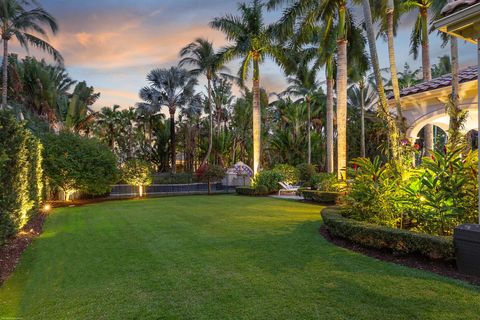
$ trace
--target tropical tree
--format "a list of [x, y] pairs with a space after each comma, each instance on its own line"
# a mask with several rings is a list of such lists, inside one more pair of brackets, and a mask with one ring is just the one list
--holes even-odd
[[[333, 51], [329, 50], [332, 46], [334, 37], [336, 43], [337, 105], [337, 174], [339, 179], [346, 179], [347, 156], [346, 133], [347, 109], [347, 90], [348, 68], [347, 60], [353, 57], [355, 65], [367, 64], [362, 54], [348, 55], [349, 51], [357, 53], [364, 53], [364, 44], [362, 47], [362, 41], [358, 41], [354, 44], [349, 41], [363, 39], [361, 32], [356, 32], [353, 19], [347, 8], [347, 0], [328, 0], [319, 2], [315, 0], [270, 0], [268, 4], [270, 8], [274, 8], [283, 2], [291, 5], [286, 9], [280, 23], [282, 32], [286, 34], [294, 34], [297, 27], [301, 34], [311, 34], [312, 29], [318, 28], [318, 23], [322, 24], [322, 32], [319, 38], [322, 50], [326, 49], [327, 53], [324, 60], [326, 67], [327, 73], [327, 122], [333, 122], [331, 108], [333, 97], [328, 86], [333, 87]], [[333, 134], [327, 127], [327, 153], [333, 154], [332, 149]]]
[[362, 78], [355, 84], [349, 87], [348, 94], [348, 102], [349, 106], [360, 109], [360, 118], [361, 124], [360, 133], [360, 157], [366, 157], [366, 138], [365, 117], [365, 113], [367, 110], [371, 110], [377, 101], [377, 95], [375, 91], [367, 79]]
[[216, 132], [218, 134], [221, 129], [221, 122], [227, 120], [228, 113], [234, 98], [232, 91], [232, 83], [228, 79], [219, 77], [212, 81], [212, 98], [213, 106], [215, 107], [214, 111]]
[[400, 89], [404, 89], [415, 85], [421, 82], [421, 81], [418, 76], [418, 74], [422, 71], [419, 69], [412, 70], [408, 63], [405, 63], [403, 70], [404, 71], [398, 72], [399, 78], [398, 76], [399, 85]]
[[390, 82], [396, 107], [398, 127], [402, 136], [405, 136], [407, 127], [403, 114], [400, 97], [400, 87], [399, 83], [394, 42], [394, 40], [396, 33], [400, 16], [404, 13], [402, 2], [402, 0], [373, 0], [373, 11], [372, 13], [374, 21], [380, 21], [380, 33], [386, 38], [388, 46], [389, 66], [391, 78]]
[[308, 58], [304, 56], [302, 58], [302, 53], [296, 53], [298, 63], [294, 66], [290, 77], [287, 78], [288, 86], [284, 93], [300, 98], [298, 102], [305, 104], [307, 111], [307, 139], [308, 143], [307, 152], [307, 163], [311, 165], [312, 159], [312, 148], [311, 133], [312, 125], [311, 121], [312, 119], [311, 105], [316, 102], [314, 99], [319, 96], [316, 94], [322, 86], [318, 80], [318, 66], [310, 66], [309, 63]]
[[373, 69], [376, 82], [378, 97], [379, 95], [378, 110], [379, 116], [387, 123], [389, 134], [388, 133], [391, 154], [393, 161], [399, 161], [399, 132], [396, 123], [389, 110], [379, 63], [374, 29], [371, 9], [369, 0], [362, 0], [362, 4], [364, 15], [367, 37], [370, 50], [370, 58]]
[[171, 172], [176, 173], [176, 144], [175, 115], [178, 108], [186, 107], [194, 96], [194, 86], [198, 83], [197, 79], [193, 78], [187, 70], [177, 67], [172, 67], [169, 69], [153, 69], [147, 76], [147, 80], [150, 84], [150, 86], [142, 88], [139, 95], [142, 100], [157, 110], [160, 110], [163, 105], [168, 108], [170, 116], [170, 150]]
[[432, 65], [432, 78], [436, 78], [450, 73], [452, 72], [452, 63], [449, 55], [444, 55], [438, 58], [438, 63]]
[[53, 16], [38, 5], [37, 1], [31, 0], [4, 0], [0, 2], [0, 17], [1, 25], [0, 30], [4, 48], [2, 68], [3, 75], [2, 80], [2, 107], [7, 108], [8, 82], [8, 70], [9, 42], [13, 37], [19, 42], [21, 46], [27, 49], [31, 46], [38, 48], [52, 55], [55, 60], [62, 63], [63, 59], [60, 53], [48, 43], [40, 38], [32, 34], [32, 31], [43, 36], [47, 35], [44, 25], [46, 26], [55, 34], [58, 30], [57, 22]]
[[117, 111], [121, 108], [119, 105], [115, 105], [111, 108], [103, 107], [96, 117], [96, 125], [99, 132], [99, 136], [113, 151], [115, 146], [118, 125], [120, 121], [120, 113]]
[[[411, 11], [418, 10], [417, 18], [412, 31], [410, 39], [411, 49], [411, 54], [413, 54], [414, 59], [417, 59], [419, 52], [419, 48], [421, 45], [423, 81], [427, 81], [432, 80], [432, 74], [430, 58], [429, 41], [429, 22], [428, 13], [430, 8], [434, 1], [432, 0], [405, 0], [403, 3], [403, 7], [407, 10]], [[427, 124], [424, 129], [426, 151], [434, 150], [433, 124]]]
[[261, 164], [261, 118], [260, 95], [260, 63], [269, 57], [279, 61], [280, 55], [280, 51], [278, 46], [274, 42], [274, 31], [273, 26], [264, 24], [263, 9], [264, 6], [260, 0], [254, 0], [248, 4], [243, 3], [238, 5], [239, 16], [228, 15], [219, 18], [215, 18], [210, 24], [213, 28], [224, 32], [230, 44], [221, 49], [220, 53], [222, 62], [230, 61], [236, 58], [242, 58], [239, 74], [242, 81], [246, 79], [250, 69], [253, 69], [253, 86], [252, 88], [253, 96], [253, 169], [255, 174], [259, 171]]
[[88, 127], [89, 123], [93, 122], [93, 118], [95, 117], [95, 113], [91, 112], [90, 111], [89, 107], [93, 105], [100, 97], [100, 93], [96, 93], [92, 86], [88, 87], [85, 81], [83, 81], [77, 84], [72, 95], [71, 96], [66, 115], [65, 116], [65, 124], [67, 128], [72, 129], [77, 132]]
[[183, 67], [189, 65], [194, 68], [189, 71], [195, 76], [202, 74], [207, 78], [207, 90], [209, 117], [210, 124], [209, 133], [209, 145], [207, 153], [201, 164], [203, 164], [207, 162], [212, 149], [213, 129], [212, 98], [212, 82], [217, 76], [218, 72], [225, 69], [220, 60], [218, 55], [214, 50], [212, 42], [202, 38], [197, 38], [195, 41], [189, 44], [180, 51], [180, 55], [182, 58], [179, 63], [179, 67]]

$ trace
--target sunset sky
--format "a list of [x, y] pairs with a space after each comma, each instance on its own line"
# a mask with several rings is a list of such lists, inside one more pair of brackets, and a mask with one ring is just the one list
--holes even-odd
[[[178, 61], [178, 53], [181, 48], [198, 37], [205, 37], [214, 42], [217, 48], [226, 43], [222, 34], [209, 28], [208, 23], [215, 17], [236, 11], [237, 1], [233, 0], [84, 0], [80, 1], [62, 0], [41, 0], [42, 5], [58, 19], [61, 31], [55, 36], [50, 36], [49, 40], [64, 56], [67, 69], [75, 80], [86, 80], [89, 85], [93, 85], [101, 94], [101, 99], [97, 102], [96, 107], [108, 106], [118, 104], [124, 107], [133, 106], [138, 100], [138, 90], [146, 84], [145, 77], [152, 68], [175, 66]], [[414, 61], [408, 54], [409, 35], [412, 24], [412, 18], [406, 17], [403, 21], [396, 43], [399, 70], [407, 60], [414, 67], [420, 66], [420, 61]], [[281, 90], [284, 84], [284, 78], [279, 68], [269, 61], [262, 66], [262, 84], [269, 92]], [[476, 55], [475, 45], [460, 43], [460, 57], [462, 66], [474, 64]], [[438, 56], [449, 52], [449, 47], [442, 49], [436, 35], [431, 34], [431, 50], [432, 64], [436, 62]], [[381, 62], [385, 67], [387, 63], [386, 43], [379, 39], [378, 46]], [[279, 12], [267, 13], [267, 20], [272, 21], [278, 16]], [[236, 72], [238, 67], [235, 63], [229, 67]], [[361, 21], [364, 17], [357, 15], [357, 20]], [[12, 51], [22, 53], [14, 46]]]

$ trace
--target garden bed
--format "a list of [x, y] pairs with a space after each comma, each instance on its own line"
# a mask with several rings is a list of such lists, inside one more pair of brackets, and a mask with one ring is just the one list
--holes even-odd
[[43, 229], [43, 226], [47, 216], [43, 213], [39, 213], [32, 218], [16, 236], [10, 239], [2, 246], [0, 246], [0, 286], [14, 270], [22, 254], [36, 237], [40, 235]]
[[[363, 241], [355, 241], [353, 237], [343, 237], [337, 232], [329, 230], [328, 222], [325, 224], [325, 216], [339, 216], [339, 210], [335, 208], [327, 208], [321, 213], [324, 218], [324, 222], [319, 231], [326, 240], [336, 245], [365, 255], [380, 260], [434, 273], [440, 275], [468, 282], [476, 285], [480, 285], [480, 278], [463, 274], [457, 270], [454, 257], [442, 259], [434, 259], [418, 252], [402, 253], [397, 250], [393, 250], [387, 247], [384, 242], [377, 246], [368, 245]], [[350, 221], [353, 225], [362, 224], [362, 222], [354, 221]], [[346, 223], [350, 219], [342, 218], [342, 223]], [[370, 242], [374, 241], [373, 237], [369, 237]], [[375, 226], [384, 230], [386, 228]]]

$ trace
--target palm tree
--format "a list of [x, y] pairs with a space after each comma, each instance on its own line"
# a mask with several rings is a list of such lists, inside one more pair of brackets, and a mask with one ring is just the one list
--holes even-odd
[[[1, 24], [0, 31], [4, 47], [2, 69], [3, 73], [2, 100], [2, 108], [7, 108], [8, 76], [8, 67], [9, 41], [15, 37], [22, 47], [28, 50], [29, 46], [33, 46], [41, 49], [52, 55], [55, 60], [62, 63], [63, 59], [59, 52], [44, 40], [30, 33], [33, 31], [45, 37], [47, 33], [42, 25], [47, 25], [54, 34], [58, 31], [58, 26], [54, 17], [49, 13], [39, 6], [37, 2], [33, 0], [4, 0], [0, 2], [0, 18]], [[29, 8], [33, 5], [35, 6], [33, 9]]]
[[107, 143], [109, 147], [113, 150], [115, 145], [116, 138], [117, 132], [117, 128], [120, 121], [120, 112], [117, 110], [121, 107], [118, 105], [114, 105], [113, 108], [104, 107], [98, 114], [96, 124], [98, 128], [101, 132], [101, 136]]
[[388, 134], [391, 152], [392, 157], [394, 161], [398, 161], [399, 157], [399, 132], [395, 121], [391, 115], [388, 106], [379, 63], [374, 29], [373, 25], [372, 14], [369, 0], [362, 0], [363, 11], [364, 13], [365, 24], [370, 51], [370, 59], [374, 71], [379, 99], [378, 108], [380, 117], [386, 121], [389, 129], [389, 134]]
[[307, 138], [308, 142], [307, 155], [307, 163], [311, 164], [312, 153], [311, 134], [311, 108], [312, 104], [321, 85], [319, 81], [317, 80], [318, 70], [316, 66], [310, 66], [307, 58], [300, 52], [295, 55], [298, 62], [293, 68], [294, 68], [292, 75], [287, 78], [289, 85], [283, 94], [288, 94], [297, 97], [301, 97], [301, 100], [296, 102], [301, 102], [305, 104], [307, 111]]
[[217, 78], [212, 81], [212, 101], [215, 108], [214, 112], [216, 125], [215, 126], [217, 135], [220, 132], [222, 120], [226, 120], [228, 115], [228, 109], [231, 105], [233, 101], [234, 97], [232, 93], [232, 84], [225, 78]]
[[348, 104], [353, 107], [360, 109], [361, 121], [360, 151], [360, 157], [366, 157], [365, 124], [365, 110], [371, 110], [373, 106], [377, 101], [377, 97], [375, 92], [370, 83], [366, 77], [362, 77], [358, 82], [350, 87], [348, 93]]
[[402, 0], [373, 0], [373, 18], [375, 21], [379, 20], [381, 27], [380, 32], [383, 34], [387, 41], [389, 58], [389, 65], [391, 77], [391, 82], [390, 82], [393, 93], [397, 114], [397, 121], [399, 125], [399, 129], [402, 136], [405, 136], [407, 127], [403, 115], [400, 97], [400, 90], [396, 60], [394, 40], [399, 19], [403, 13]]
[[[419, 52], [419, 48], [421, 45], [422, 53], [422, 63], [423, 81], [430, 81], [432, 78], [429, 47], [429, 26], [428, 11], [434, 1], [432, 0], [406, 0], [402, 3], [405, 10], [418, 10], [417, 19], [412, 30], [410, 41], [411, 45], [411, 52], [416, 60]], [[427, 152], [434, 149], [433, 125], [427, 124], [424, 129], [425, 141], [425, 145]]]
[[212, 150], [213, 138], [213, 125], [212, 102], [212, 94], [211, 81], [217, 77], [217, 73], [223, 69], [225, 69], [221, 63], [219, 57], [214, 50], [212, 42], [202, 38], [197, 38], [195, 41], [189, 44], [180, 51], [180, 57], [183, 57], [179, 63], [179, 67], [189, 65], [193, 67], [193, 69], [189, 71], [195, 76], [202, 74], [207, 78], [207, 90], [210, 128], [209, 129], [209, 145], [207, 153], [202, 161], [202, 165], [208, 161]]
[[261, 162], [261, 118], [260, 95], [260, 63], [268, 57], [278, 60], [280, 55], [280, 51], [273, 41], [274, 31], [272, 26], [265, 25], [262, 11], [264, 6], [260, 0], [253, 0], [248, 4], [239, 4], [238, 9], [240, 16], [227, 15], [223, 17], [214, 19], [210, 24], [213, 28], [224, 32], [230, 44], [220, 50], [221, 58], [223, 62], [230, 61], [236, 58], [242, 58], [239, 74], [242, 81], [246, 79], [250, 69], [253, 69], [253, 169], [255, 174], [260, 170]]
[[197, 79], [192, 77], [190, 73], [186, 70], [178, 67], [172, 67], [169, 69], [153, 69], [147, 76], [147, 80], [151, 85], [141, 89], [139, 95], [143, 101], [159, 111], [163, 105], [168, 108], [170, 117], [170, 148], [171, 172], [176, 173], [176, 146], [175, 123], [175, 115], [178, 108], [185, 107], [191, 100], [194, 96], [194, 86], [198, 83]]
[[[298, 0], [294, 1], [284, 0], [270, 0], [268, 4], [270, 8], [274, 8], [282, 3], [288, 3], [293, 5], [286, 9], [280, 23], [282, 26], [281, 31], [286, 34], [294, 33], [296, 26], [300, 25], [300, 29], [312, 29], [314, 24], [320, 22], [323, 24], [324, 31], [321, 37], [322, 48], [328, 48], [331, 43], [332, 35], [336, 35], [336, 65], [337, 81], [336, 85], [337, 89], [337, 173], [340, 180], [346, 180], [347, 158], [346, 130], [347, 114], [347, 100], [348, 58], [348, 49], [357, 49], [356, 46], [349, 45], [349, 35], [352, 31], [353, 24], [353, 20], [347, 8], [347, 0], [327, 0], [323, 1], [313, 0]], [[327, 51], [326, 68], [330, 73], [330, 77], [333, 73], [333, 55], [331, 51]], [[333, 94], [327, 89], [327, 97], [331, 98], [327, 102], [327, 115], [331, 114], [330, 104], [333, 99]], [[327, 83], [333, 87], [333, 81], [327, 77]], [[333, 137], [333, 132], [327, 129], [327, 136]], [[327, 142], [327, 153], [331, 144]]]
[[[441, 57], [438, 66], [437, 64], [432, 72], [436, 71], [438, 77], [440, 73], [448, 73], [450, 68], [452, 75], [452, 91], [450, 100], [447, 104], [447, 112], [450, 116], [449, 125], [449, 131], [448, 133], [449, 137], [448, 144], [453, 149], [462, 144], [462, 135], [460, 131], [462, 126], [462, 123], [465, 119], [465, 113], [459, 107], [459, 66], [458, 43], [457, 37], [451, 36], [446, 36], [445, 33], [441, 33], [444, 43], [449, 40], [450, 41], [451, 57], [451, 62], [448, 58], [448, 56]], [[433, 2], [431, 7], [433, 14], [432, 20], [437, 20], [442, 17], [441, 11], [446, 4], [454, 0], [438, 0]]]

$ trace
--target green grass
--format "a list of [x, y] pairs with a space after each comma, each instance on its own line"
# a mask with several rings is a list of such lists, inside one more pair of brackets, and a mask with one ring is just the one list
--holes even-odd
[[479, 319], [480, 289], [460, 282], [366, 257], [329, 244], [318, 233], [321, 207], [282, 200], [233, 196], [195, 196], [152, 199], [141, 201], [122, 201], [55, 210], [46, 223], [45, 231], [25, 253], [18, 268], [0, 290], [0, 317], [19, 317], [25, 319], [382, 319]]

